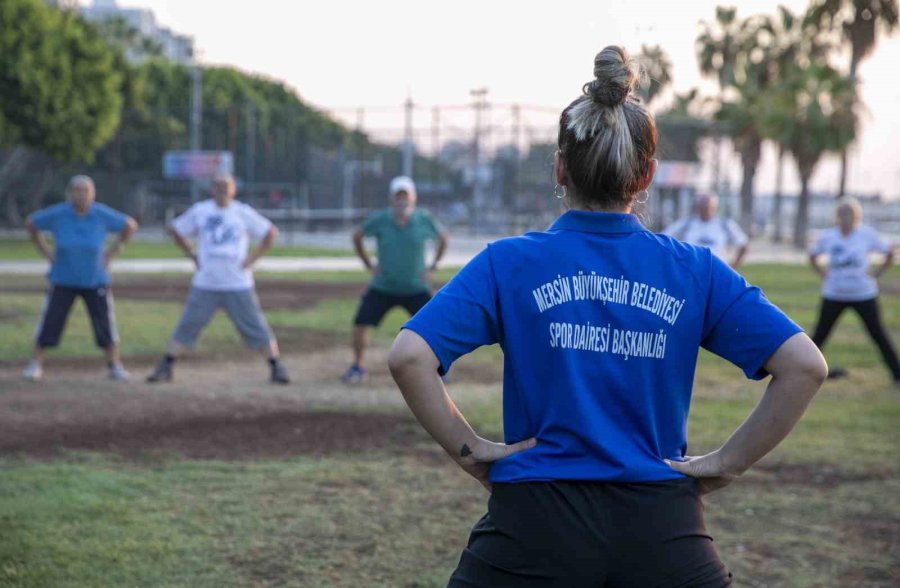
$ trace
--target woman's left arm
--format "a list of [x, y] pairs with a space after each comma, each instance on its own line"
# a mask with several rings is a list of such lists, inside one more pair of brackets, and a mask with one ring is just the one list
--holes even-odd
[[138, 229], [138, 223], [130, 216], [126, 218], [124, 228], [120, 231], [116, 243], [107, 248], [104, 260], [104, 265], [108, 266], [118, 253], [123, 245], [127, 243]]
[[877, 278], [886, 272], [891, 266], [893, 262], [894, 252], [894, 247], [890, 247], [884, 256], [884, 261], [877, 268], [874, 273], [874, 276]]
[[466, 420], [446, 391], [438, 371], [440, 363], [427, 342], [419, 334], [404, 328], [396, 338], [389, 355], [388, 362], [393, 377], [401, 391], [407, 404], [419, 422], [461, 468], [478, 480], [485, 488], [490, 489], [488, 477], [492, 462], [536, 446], [536, 439], [532, 438], [510, 445], [492, 442], [478, 436]]

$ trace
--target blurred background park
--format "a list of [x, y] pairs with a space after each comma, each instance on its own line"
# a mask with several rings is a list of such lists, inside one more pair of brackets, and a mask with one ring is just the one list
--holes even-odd
[[[0, 0], [0, 586], [437, 586], [445, 583], [473, 522], [484, 512], [486, 494], [438, 452], [407, 415], [382, 359], [404, 316], [394, 311], [375, 337], [370, 382], [350, 389], [338, 380], [349, 359], [350, 321], [367, 278], [350, 250], [349, 231], [372, 210], [386, 204], [388, 182], [399, 173], [414, 177], [421, 201], [450, 229], [451, 252], [440, 283], [492, 238], [546, 227], [560, 212], [550, 175], [559, 114], [591, 77], [592, 57], [606, 44], [621, 43], [640, 59], [649, 77], [640, 90], [660, 122], [660, 167], [641, 217], [655, 230], [688, 213], [697, 193], [718, 193], [721, 214], [736, 220], [752, 238], [749, 262], [741, 271], [807, 330], [816, 318], [819, 280], [803, 266], [808, 242], [833, 222], [835, 198], [852, 194], [862, 202], [867, 222], [896, 242], [900, 234], [900, 47], [897, 0], [690, 2], [423, 3], [338, 1], [314, 7], [306, 3], [137, 0]], [[856, 316], [845, 316], [825, 350], [829, 362], [849, 368], [848, 378], [828, 382], [793, 437], [731, 489], [708, 499], [707, 518], [723, 559], [743, 586], [896, 586], [900, 581], [900, 411], [897, 394]], [[288, 390], [265, 387], [224, 317], [218, 317], [170, 388], [104, 381], [83, 309], [77, 307], [43, 383], [20, 379], [42, 303], [46, 267], [22, 228], [28, 213], [62, 200], [68, 177], [82, 172], [95, 178], [98, 200], [136, 217], [142, 229], [113, 267], [123, 354], [132, 371], [143, 373], [160, 353], [182, 307], [191, 266], [162, 235], [165, 222], [205, 195], [215, 171], [234, 172], [241, 198], [273, 220], [284, 233], [258, 275], [260, 296], [296, 380]], [[730, 365], [704, 352], [700, 360], [690, 425], [691, 454], [713, 448], [741, 421], [763, 390]], [[500, 437], [501, 351], [482, 348], [454, 368], [448, 387], [476, 428], [494, 438]], [[883, 317], [895, 341], [900, 340], [900, 276], [895, 269], [881, 278]]]

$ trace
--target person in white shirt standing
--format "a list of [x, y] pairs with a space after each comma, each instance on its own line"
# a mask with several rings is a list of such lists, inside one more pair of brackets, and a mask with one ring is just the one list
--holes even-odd
[[[878, 285], [876, 279], [890, 267], [893, 261], [893, 249], [888, 241], [884, 239], [872, 228], [862, 224], [862, 208], [858, 201], [850, 196], [839, 201], [836, 211], [836, 226], [823, 231], [810, 250], [810, 261], [814, 269], [824, 278], [821, 293], [822, 297], [819, 318], [812, 338], [815, 344], [822, 348], [838, 318], [847, 307], [852, 308], [862, 320], [871, 337], [877, 345], [896, 385], [900, 386], [900, 363], [893, 345], [881, 320], [878, 299]], [[870, 271], [870, 252], [884, 255], [884, 260], [874, 271], [874, 276]], [[830, 377], [838, 377], [847, 373], [842, 368], [831, 369]], [[823, 256], [829, 257], [827, 267], [820, 262]]]
[[[147, 378], [150, 383], [172, 381], [174, 362], [181, 352], [193, 347], [199, 335], [220, 308], [225, 311], [249, 348], [256, 349], [266, 356], [270, 367], [270, 382], [286, 384], [291, 381], [280, 359], [277, 341], [264, 316], [255, 289], [252, 266], [272, 245], [279, 232], [271, 222], [245, 203], [235, 201], [236, 185], [232, 175], [220, 174], [212, 182], [212, 199], [198, 202], [172, 222], [169, 228], [175, 242], [195, 264], [197, 268], [182, 316], [168, 345], [167, 352]], [[250, 240], [260, 241], [255, 250], [249, 253]], [[189, 239], [196, 239], [197, 249], [195, 254]]]
[[[748, 250], [748, 240], [747, 236], [737, 223], [731, 219], [716, 216], [718, 205], [718, 198], [708, 194], [699, 194], [695, 201], [695, 212], [691, 215], [678, 220], [666, 228], [663, 233], [685, 242], [709, 248], [714, 254], [735, 269], [740, 266]], [[734, 257], [728, 260], [729, 250], [734, 250]]]

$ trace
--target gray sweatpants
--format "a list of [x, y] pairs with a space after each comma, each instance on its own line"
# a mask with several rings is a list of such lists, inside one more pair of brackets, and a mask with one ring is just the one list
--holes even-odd
[[248, 347], [255, 349], [266, 347], [274, 337], [262, 311], [255, 290], [251, 289], [231, 291], [206, 290], [192, 287], [190, 291], [181, 317], [173, 335], [174, 342], [190, 349], [194, 346], [199, 335], [220, 307], [224, 310]]

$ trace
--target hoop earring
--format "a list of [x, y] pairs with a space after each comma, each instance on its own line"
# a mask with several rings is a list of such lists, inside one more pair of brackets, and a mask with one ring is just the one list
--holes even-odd
[[643, 194], [644, 196], [643, 198], [635, 197], [635, 202], [639, 204], [645, 204], [648, 200], [650, 195], [648, 190], [643, 190], [638, 194]]
[[[558, 199], [563, 199], [567, 196], [567, 191], [566, 187], [556, 184], [556, 185], [553, 191], [553, 195]], [[560, 188], [562, 189], [560, 193]]]

